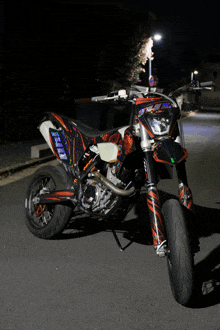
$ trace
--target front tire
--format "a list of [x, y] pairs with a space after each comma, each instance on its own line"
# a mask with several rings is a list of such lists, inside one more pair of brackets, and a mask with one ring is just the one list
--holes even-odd
[[32, 180], [31, 181], [27, 192], [25, 205], [26, 207], [26, 225], [32, 234], [40, 238], [49, 239], [54, 237], [62, 232], [66, 226], [71, 216], [72, 208], [70, 205], [62, 204], [51, 204], [41, 205], [33, 203], [33, 198], [38, 197], [41, 192], [46, 190], [51, 193], [55, 190], [59, 190], [66, 189], [68, 180], [67, 175], [65, 171], [62, 167], [49, 165], [43, 167], [36, 171]]
[[193, 292], [193, 272], [194, 264], [193, 255], [191, 250], [190, 241], [185, 218], [184, 213], [182, 207], [177, 200], [172, 199], [166, 201], [163, 206], [162, 210], [165, 222], [167, 240], [168, 250], [167, 260], [170, 282], [173, 296], [178, 303], [185, 306], [189, 305], [192, 298]]

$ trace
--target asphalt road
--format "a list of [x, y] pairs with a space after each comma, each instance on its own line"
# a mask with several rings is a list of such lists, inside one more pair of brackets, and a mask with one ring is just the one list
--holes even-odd
[[[220, 216], [220, 177], [219, 173], [220, 145], [220, 114], [196, 114], [184, 120], [185, 140], [189, 155], [187, 166], [189, 183], [193, 193], [200, 223], [199, 229], [201, 248], [195, 259], [198, 276], [198, 286], [202, 289], [203, 295], [193, 308], [186, 308], [176, 303], [171, 294], [165, 258], [159, 259], [151, 246], [138, 239], [123, 252], [119, 250], [109, 229], [102, 230], [91, 226], [94, 230], [83, 230], [83, 226], [77, 230], [68, 229], [58, 240], [45, 241], [34, 237], [25, 226], [24, 200], [26, 187], [32, 170], [26, 170], [1, 181], [0, 196], [1, 233], [0, 238], [1, 253], [0, 276], [0, 329], [27, 330], [143, 330], [153, 329], [162, 330], [192, 330], [220, 330], [220, 324]], [[124, 246], [129, 243], [125, 233], [132, 231], [135, 216], [132, 211], [127, 218], [127, 224], [118, 228], [118, 234]], [[178, 189], [175, 175], [173, 180], [159, 184], [159, 188], [177, 196]], [[83, 219], [84, 224], [90, 219]]]

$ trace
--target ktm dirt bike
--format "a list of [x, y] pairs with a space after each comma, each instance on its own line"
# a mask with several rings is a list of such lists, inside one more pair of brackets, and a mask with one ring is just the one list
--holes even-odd
[[[39, 128], [46, 141], [62, 166], [45, 166], [37, 170], [29, 186], [25, 203], [26, 209], [26, 224], [29, 230], [37, 237], [47, 239], [54, 237], [63, 231], [77, 208], [90, 215], [102, 219], [110, 221], [120, 209], [126, 213], [134, 202], [140, 200], [140, 192], [145, 186], [147, 204], [152, 233], [152, 239], [156, 254], [160, 257], [167, 257], [169, 276], [173, 295], [177, 302], [186, 306], [192, 298], [194, 281], [193, 271], [194, 267], [194, 250], [184, 210], [191, 211], [193, 207], [192, 194], [188, 185], [185, 164], [187, 152], [182, 145], [182, 137], [180, 121], [180, 110], [175, 100], [161, 93], [147, 93], [146, 87], [134, 86], [127, 90], [120, 90], [112, 96], [105, 96], [95, 97], [90, 100], [92, 105], [101, 105], [112, 107], [124, 122], [129, 118], [129, 124], [107, 129], [101, 131], [92, 127], [77, 119], [71, 119], [55, 113], [49, 113], [40, 124]], [[158, 180], [172, 178], [172, 170], [175, 166], [179, 182], [179, 199], [167, 199], [161, 207], [160, 195], [157, 189]], [[115, 232], [114, 233], [118, 244], [120, 244]]]

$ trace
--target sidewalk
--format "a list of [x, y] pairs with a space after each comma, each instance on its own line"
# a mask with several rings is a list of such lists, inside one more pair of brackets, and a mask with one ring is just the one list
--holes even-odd
[[41, 139], [42, 140], [36, 140], [23, 142], [13, 143], [5, 145], [0, 145], [0, 179], [5, 177], [16, 172], [29, 167], [36, 164], [39, 164], [55, 159], [55, 157], [51, 151], [51, 156], [40, 158], [31, 158], [31, 147], [37, 145], [45, 144], [45, 140]]

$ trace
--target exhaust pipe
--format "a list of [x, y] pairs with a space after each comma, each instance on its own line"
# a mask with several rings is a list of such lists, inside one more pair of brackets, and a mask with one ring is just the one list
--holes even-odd
[[125, 196], [123, 197], [129, 196], [134, 193], [135, 189], [135, 187], [131, 187], [130, 189], [126, 190], [121, 189], [116, 186], [99, 172], [95, 171], [88, 175], [97, 179], [107, 187], [113, 192], [118, 195], [121, 196]]

